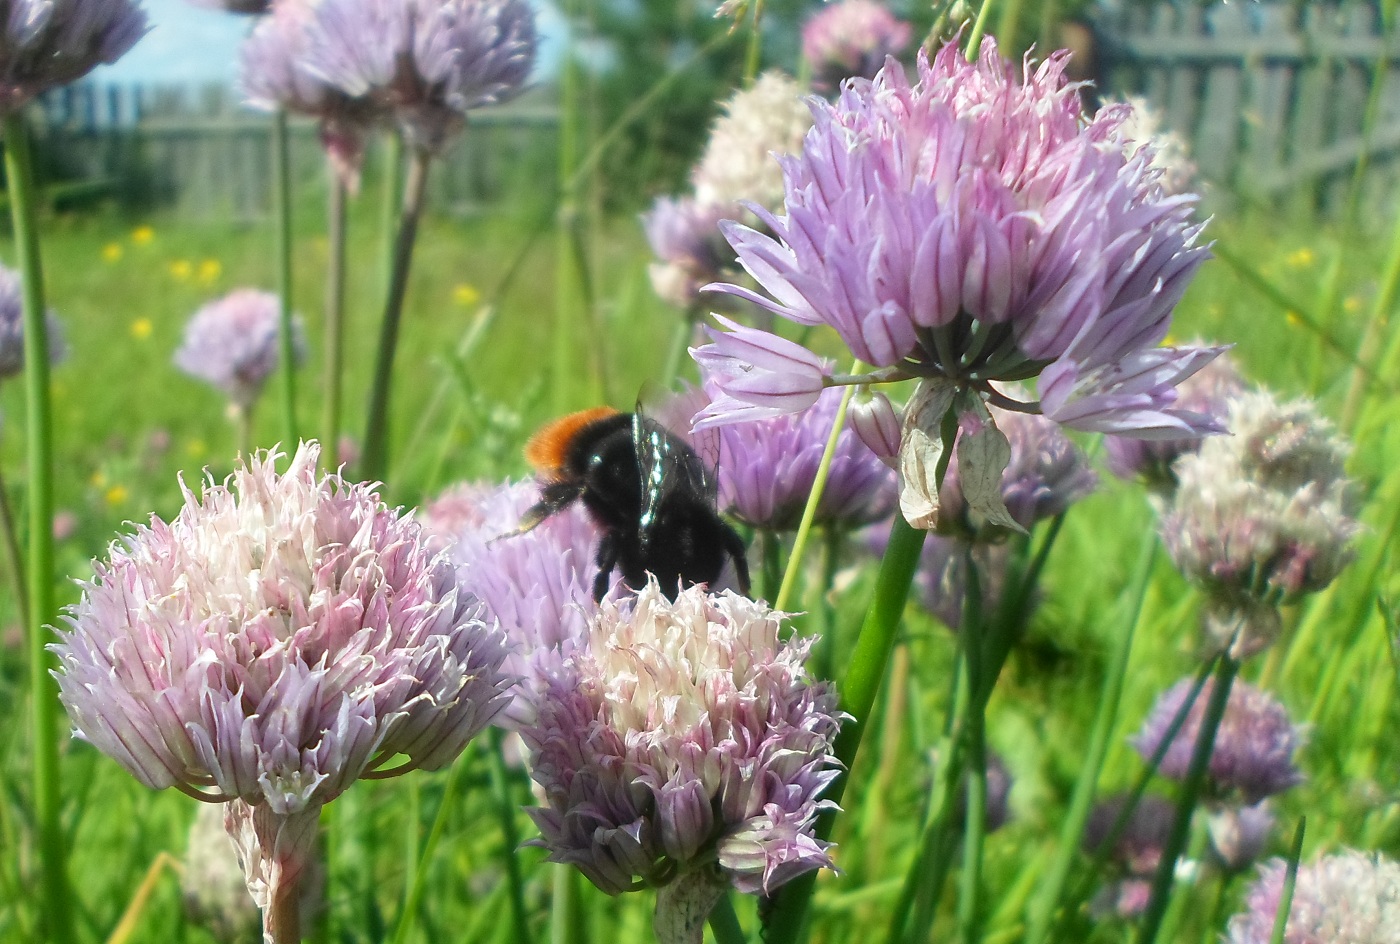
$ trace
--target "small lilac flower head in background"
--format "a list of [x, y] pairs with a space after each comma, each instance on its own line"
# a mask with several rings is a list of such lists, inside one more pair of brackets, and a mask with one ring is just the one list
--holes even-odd
[[279, 0], [270, 16], [260, 20], [240, 49], [240, 84], [249, 106], [268, 111], [282, 109], [318, 120], [322, 144], [337, 175], [351, 190], [357, 186], [365, 136], [383, 113], [379, 105], [366, 96], [354, 97], [305, 68], [305, 60], [309, 37], [309, 27], [314, 15], [314, 0]]
[[[925, 540], [914, 579], [914, 587], [923, 606], [951, 630], [958, 631], [962, 625], [966, 603], [968, 546], [964, 541], [931, 533]], [[981, 596], [980, 613], [993, 615], [1001, 604], [1010, 556], [1010, 546], [1007, 542], [993, 543], [981, 542], [973, 545], [970, 549], [977, 572]], [[882, 556], [889, 535], [885, 532], [878, 549]]]
[[[185, 488], [185, 506], [170, 525], [157, 518], [110, 548], [109, 561], [98, 562], [55, 645], [60, 693], [77, 735], [93, 744], [153, 790], [173, 786], [206, 800], [227, 801], [225, 825], [240, 850], [247, 882], [267, 921], [271, 902], [294, 887], [310, 853], [320, 808], [362, 776], [380, 777], [446, 766], [504, 707], [510, 680], [499, 670], [506, 651], [498, 634], [473, 617], [476, 602], [458, 590], [452, 563], [431, 549], [419, 525], [385, 506], [370, 487], [315, 473], [319, 450], [315, 443], [301, 445], [284, 475], [276, 472], [277, 453], [264, 453], [233, 474], [228, 485], [207, 484], [200, 498]], [[407, 759], [386, 770], [397, 754]]]
[[[1400, 944], [1400, 864], [1382, 855], [1345, 850], [1299, 867], [1283, 938], [1287, 944]], [[1274, 859], [1260, 867], [1260, 877], [1245, 894], [1245, 910], [1231, 919], [1224, 941], [1228, 944], [1269, 944], [1282, 901], [1287, 865], [1282, 859]]]
[[701, 205], [724, 207], [728, 213], [747, 201], [768, 210], [783, 206], [784, 176], [778, 157], [801, 150], [804, 135], [812, 126], [812, 112], [806, 101], [806, 90], [790, 77], [776, 70], [761, 74], [751, 87], [737, 91], [722, 107], [725, 113], [717, 120], [703, 154], [692, 173], [695, 198]]
[[0, 114], [13, 114], [44, 91], [76, 81], [99, 65], [114, 63], [134, 46], [148, 29], [147, 17], [135, 0], [12, 0], [4, 6], [5, 21], [0, 39]]
[[1310, 401], [1282, 402], [1263, 391], [1239, 396], [1230, 402], [1229, 423], [1234, 435], [1205, 441], [1197, 453], [1183, 456], [1174, 465], [1179, 485], [1161, 520], [1161, 534], [1177, 568], [1207, 594], [1206, 630], [1210, 645], [1242, 658], [1266, 647], [1279, 632], [1279, 608], [1329, 585], [1353, 556], [1352, 542], [1360, 527], [1353, 516], [1352, 484], [1344, 472], [1349, 446]]
[[[24, 369], [24, 331], [21, 280], [19, 274], [0, 264], [0, 381], [16, 376]], [[66, 352], [61, 325], [51, 310], [46, 316], [46, 330], [50, 363], [61, 361]]]
[[539, 703], [537, 723], [520, 731], [531, 750], [532, 775], [544, 794], [546, 807], [531, 811], [552, 861], [575, 864], [599, 888], [613, 895], [645, 885], [659, 886], [657, 928], [663, 942], [687, 902], [702, 901], [701, 920], [726, 886], [766, 895], [797, 875], [831, 864], [826, 845], [811, 836], [823, 791], [836, 774], [831, 753], [840, 722], [834, 692], [809, 678], [803, 666], [812, 640], [780, 641], [783, 615], [731, 592], [712, 595], [697, 587], [685, 588], [671, 603], [653, 580], [632, 599], [605, 600], [590, 626], [587, 646], [574, 654], [572, 683], [554, 682]]
[[831, 378], [813, 353], [767, 332], [719, 333], [695, 355], [718, 371], [723, 393], [700, 421], [707, 426], [805, 408], [827, 384], [921, 381], [907, 406], [899, 460], [905, 488], [936, 497], [934, 477], [946, 416], [956, 416], [963, 433], [965, 493], [968, 461], [979, 467], [969, 502], [1008, 523], [995, 489], [1008, 447], [985, 407], [1008, 399], [995, 385], [1038, 378], [1038, 410], [1056, 423], [1084, 430], [1154, 438], [1198, 436], [1221, 429], [1215, 419], [1175, 408], [1175, 385], [1214, 358], [1219, 349], [1163, 348], [1173, 309], [1204, 257], [1190, 197], [1165, 195], [1150, 168], [1150, 145], [1129, 158], [1114, 136], [1130, 110], [1125, 105], [1084, 117], [1077, 91], [1064, 76], [1067, 53], [1056, 53], [1018, 78], [988, 38], [972, 63], [951, 43], [932, 60], [920, 54], [915, 86], [896, 62], [887, 63], [873, 82], [849, 82], [834, 104], [812, 104], [817, 117], [799, 155], [784, 158], [785, 214], [755, 211], [772, 236], [736, 223], [722, 224], [741, 264], [768, 294], [733, 285], [716, 286], [803, 326], [829, 326], [872, 373]]
[[842, 0], [824, 6], [805, 23], [802, 30], [802, 53], [812, 71], [813, 86], [822, 92], [834, 89], [849, 76], [872, 80], [888, 56], [898, 56], [908, 45], [912, 32], [910, 24], [899, 19], [885, 6], [875, 0]]
[[1128, 96], [1123, 102], [1130, 110], [1129, 117], [1119, 127], [1117, 136], [1129, 157], [1133, 156], [1145, 145], [1152, 146], [1151, 167], [1158, 175], [1158, 181], [1165, 192], [1172, 194], [1184, 193], [1197, 187], [1197, 168], [1191, 159], [1189, 146], [1183, 138], [1172, 130], [1163, 128], [1161, 116], [1148, 100], [1137, 96]]
[[647, 241], [656, 260], [649, 267], [649, 276], [656, 294], [669, 304], [688, 309], [694, 305], [701, 287], [721, 277], [724, 269], [732, 262], [733, 254], [718, 228], [720, 219], [734, 213], [720, 206], [702, 204], [691, 196], [677, 198], [659, 197], [642, 219]]
[[[774, 417], [745, 424], [725, 426], [718, 429], [721, 447], [718, 475], [719, 503], [721, 510], [754, 527], [778, 532], [798, 528], [840, 406], [841, 390], [826, 390], [814, 405], [801, 413]], [[895, 473], [862, 443], [847, 418], [833, 454], [828, 478], [817, 508], [815, 524], [848, 528], [861, 527], [888, 517], [894, 510], [897, 497]], [[707, 383], [709, 393], [718, 392]]]
[[[1124, 918], [1134, 918], [1143, 911], [1149, 898], [1151, 879], [1158, 866], [1175, 817], [1174, 805], [1160, 796], [1145, 793], [1128, 815], [1123, 827], [1107, 853], [1107, 861], [1115, 867], [1118, 877], [1095, 897], [1092, 910], [1099, 913], [1113, 913]], [[1084, 850], [1091, 855], [1099, 855], [1103, 846], [1112, 839], [1113, 827], [1122, 814], [1128, 801], [1127, 796], [1116, 796], [1100, 802], [1092, 811], [1086, 824], [1082, 842]]]
[[1240, 872], [1260, 858], [1275, 828], [1275, 818], [1267, 800], [1250, 805], [1229, 805], [1212, 810], [1209, 815], [1208, 826], [1212, 850], [1225, 869], [1231, 872]]
[[[232, 407], [243, 414], [249, 412], [261, 393], [264, 383], [276, 368], [279, 356], [279, 332], [280, 302], [275, 294], [251, 289], [239, 289], [199, 309], [187, 324], [182, 343], [174, 357], [176, 366], [189, 375], [210, 383], [228, 396]], [[299, 318], [293, 320], [294, 348], [298, 362], [304, 357], [305, 344]]]
[[534, 66], [537, 42], [534, 12], [527, 0], [320, 0], [313, 9], [304, 67], [354, 100], [368, 98], [393, 112], [412, 148], [432, 154], [440, 154], [462, 128], [468, 111], [509, 100], [521, 91]]
[[[1103, 439], [1109, 468], [1115, 476], [1123, 479], [1142, 478], [1155, 491], [1169, 495], [1177, 484], [1173, 464], [1182, 455], [1196, 452], [1202, 443], [1201, 438], [1147, 440], [1123, 436], [1108, 435]], [[1223, 419], [1227, 415], [1230, 401], [1245, 392], [1245, 381], [1228, 353], [1221, 355], [1178, 385], [1176, 408]]]
[[[1217, 732], [1207, 772], [1215, 797], [1240, 796], [1249, 805], [1291, 788], [1304, 780], [1294, 763], [1294, 755], [1303, 740], [1300, 729], [1294, 725], [1285, 707], [1270, 694], [1239, 680], [1231, 688], [1225, 711]], [[1158, 698], [1132, 745], [1145, 760], [1154, 757], [1173, 721], [1183, 707], [1194, 686], [1194, 679], [1183, 679]], [[1185, 779], [1214, 681], [1208, 681], [1190, 706], [1185, 721], [1165, 753], [1157, 772], [1170, 779]]]
[[482, 603], [482, 619], [500, 625], [508, 650], [504, 671], [517, 680], [511, 704], [497, 720], [516, 726], [532, 721], [534, 707], [550, 680], [564, 677], [566, 664], [586, 638], [589, 621], [597, 609], [592, 593], [599, 534], [581, 503], [575, 503], [524, 533], [517, 533], [523, 514], [539, 501], [539, 488], [533, 483], [488, 486], [459, 484], [422, 509], [421, 518], [425, 529], [444, 546], [458, 570], [459, 586]]

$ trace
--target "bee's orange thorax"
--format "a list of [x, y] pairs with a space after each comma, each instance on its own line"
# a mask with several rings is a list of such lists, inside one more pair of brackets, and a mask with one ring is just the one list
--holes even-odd
[[528, 441], [524, 450], [526, 461], [540, 473], [551, 474], [560, 472], [565, 464], [569, 448], [581, 430], [598, 421], [618, 413], [614, 408], [603, 406], [580, 411], [556, 419], [541, 427]]

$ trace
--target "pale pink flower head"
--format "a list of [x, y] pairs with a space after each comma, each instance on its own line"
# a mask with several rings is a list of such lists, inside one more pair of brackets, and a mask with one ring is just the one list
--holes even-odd
[[[1400, 864], [1380, 854], [1347, 850], [1322, 857], [1299, 868], [1283, 937], [1284, 944], [1400, 944]], [[1287, 864], [1276, 858], [1260, 866], [1260, 878], [1250, 887], [1245, 896], [1245, 910], [1231, 919], [1224, 941], [1228, 944], [1269, 944], [1282, 900]]]
[[676, 198], [663, 197], [656, 200], [649, 211], [641, 217], [648, 243], [655, 258], [648, 271], [653, 288], [662, 299], [678, 307], [687, 308], [695, 303], [701, 287], [717, 279], [732, 260], [732, 253], [719, 230], [718, 223], [725, 216], [734, 214], [733, 208], [702, 203], [692, 196]]
[[[277, 367], [280, 354], [279, 340], [280, 302], [276, 294], [250, 289], [239, 289], [200, 308], [187, 323], [182, 343], [174, 356], [175, 365], [189, 375], [205, 381], [225, 393], [236, 408], [245, 411], [253, 407], [267, 379]], [[293, 319], [293, 351], [297, 362], [303, 359], [305, 343], [299, 317]]]
[[482, 603], [482, 619], [498, 624], [508, 647], [504, 670], [517, 679], [510, 704], [499, 720], [513, 727], [533, 720], [534, 707], [551, 680], [564, 676], [567, 662], [587, 638], [589, 621], [598, 609], [592, 593], [600, 534], [581, 503], [575, 503], [523, 533], [518, 532], [523, 515], [541, 499], [537, 483], [455, 486], [423, 509], [421, 516], [425, 529], [444, 546], [458, 570], [459, 586]]
[[111, 757], [149, 788], [177, 787], [206, 800], [240, 800], [227, 823], [242, 849], [251, 892], [270, 895], [305, 866], [319, 809], [360, 778], [444, 767], [504, 707], [509, 681], [499, 668], [506, 654], [500, 636], [473, 617], [476, 602], [458, 590], [452, 563], [430, 548], [418, 524], [384, 505], [371, 487], [316, 473], [319, 448], [313, 443], [301, 445], [284, 475], [276, 473], [277, 452], [254, 457], [223, 485], [206, 483], [201, 497], [184, 488], [185, 506], [170, 524], [157, 518], [113, 546], [64, 618], [56, 645], [60, 694], [78, 735]]
[[910, 24], [895, 17], [886, 6], [874, 0], [843, 0], [823, 6], [807, 20], [802, 30], [802, 54], [811, 67], [814, 87], [826, 91], [836, 88], [843, 79], [850, 77], [873, 78], [889, 56], [898, 56], [909, 43], [912, 31]]
[[700, 587], [686, 588], [669, 602], [653, 580], [633, 598], [606, 601], [590, 625], [587, 645], [573, 656], [574, 680], [553, 682], [538, 706], [538, 721], [521, 732], [530, 748], [532, 775], [543, 792], [546, 806], [531, 811], [552, 861], [576, 864], [600, 890], [615, 894], [645, 885], [663, 887], [663, 903], [678, 888], [700, 886], [768, 893], [799, 874], [831, 864], [826, 845], [812, 836], [816, 816], [826, 804], [818, 798], [836, 774], [831, 751], [840, 722], [834, 692], [809, 678], [803, 666], [811, 640], [782, 642], [783, 615], [731, 592], [708, 594]]
[[[1192, 217], [1192, 197], [1164, 194], [1149, 167], [1150, 147], [1129, 158], [1114, 135], [1127, 107], [1084, 115], [1076, 88], [1065, 78], [1066, 52], [1016, 73], [987, 39], [976, 61], [965, 61], [955, 43], [918, 60], [916, 85], [893, 60], [871, 81], [849, 81], [834, 104], [814, 102], [815, 123], [798, 154], [782, 159], [786, 196], [781, 214], [754, 208], [765, 232], [734, 223], [722, 224], [740, 263], [764, 291], [720, 284], [716, 290], [743, 297], [799, 325], [831, 327], [856, 358], [875, 369], [856, 378], [825, 377], [825, 383], [920, 381], [920, 432], [936, 438], [948, 413], [982, 428], [970, 451], [995, 458], [997, 430], [985, 407], [1008, 399], [1001, 384], [1037, 379], [1038, 401], [1027, 406], [1071, 428], [1155, 438], [1198, 436], [1221, 429], [1215, 419], [1175, 408], [1175, 385], [1210, 361], [1219, 350], [1159, 347], [1190, 278], [1207, 255]], [[745, 345], [782, 356], [735, 358], [715, 331], [715, 342], [697, 354], [729, 354], [735, 363], [718, 379], [725, 393], [700, 419], [707, 426], [749, 418], [740, 403], [793, 412], [813, 402], [808, 367], [778, 336], [755, 331]], [[906, 429], [903, 450], [920, 448]]]

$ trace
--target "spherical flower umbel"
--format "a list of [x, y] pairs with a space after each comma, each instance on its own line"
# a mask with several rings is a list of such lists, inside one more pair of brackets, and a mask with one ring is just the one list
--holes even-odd
[[[24, 328], [22, 302], [22, 288], [20, 276], [15, 272], [0, 264], [0, 381], [18, 375], [24, 368]], [[65, 352], [61, 326], [54, 314], [50, 311], [46, 316], [45, 323], [50, 363], [61, 360]]]
[[319, 0], [314, 8], [306, 51], [305, 68], [354, 99], [368, 98], [393, 111], [412, 147], [431, 153], [440, 153], [459, 131], [469, 110], [506, 101], [520, 92], [533, 67], [537, 43], [534, 12], [527, 0]]
[[498, 719], [513, 725], [528, 723], [549, 680], [564, 676], [567, 662], [587, 637], [589, 620], [598, 609], [592, 594], [599, 534], [581, 502], [548, 517], [526, 533], [517, 532], [523, 515], [540, 500], [538, 485], [531, 483], [493, 485], [459, 485], [424, 507], [421, 517], [425, 528], [447, 547], [448, 555], [458, 569], [459, 586], [482, 603], [481, 618], [499, 625], [509, 650], [503, 669], [517, 680], [510, 705]]
[[895, 17], [886, 6], [874, 0], [843, 0], [824, 6], [807, 20], [802, 30], [802, 52], [812, 71], [814, 87], [824, 91], [836, 88], [843, 79], [850, 77], [873, 78], [888, 56], [897, 56], [908, 45], [912, 31], [910, 24]]
[[[721, 448], [718, 469], [719, 508], [753, 527], [778, 531], [796, 529], [801, 519], [841, 402], [841, 390], [826, 391], [812, 407], [798, 414], [774, 417], [756, 422], [722, 427], [718, 430]], [[895, 474], [856, 436], [848, 417], [839, 436], [814, 523], [858, 528], [890, 516], [897, 500]]]
[[[280, 302], [276, 294], [250, 289], [239, 289], [200, 308], [187, 324], [182, 343], [174, 357], [176, 365], [187, 374], [206, 381], [225, 393], [235, 409], [246, 412], [255, 404], [266, 380], [276, 368], [279, 357]], [[300, 319], [293, 319], [294, 349], [298, 362], [305, 355]]]
[[615, 894], [644, 885], [665, 886], [662, 902], [674, 899], [677, 888], [732, 886], [746, 892], [769, 892], [803, 872], [832, 865], [825, 845], [811, 835], [823, 790], [836, 774], [830, 751], [840, 723], [833, 691], [809, 679], [803, 667], [811, 640], [780, 641], [783, 614], [728, 591], [714, 596], [691, 586], [670, 603], [653, 580], [631, 600], [605, 600], [590, 627], [588, 643], [572, 660], [575, 681], [553, 683], [538, 707], [538, 723], [521, 731], [530, 748], [532, 775], [544, 792], [546, 807], [531, 811], [551, 860], [575, 864], [602, 890]]
[[[696, 353], [720, 368], [723, 393], [701, 420], [714, 425], [769, 412], [792, 412], [812, 404], [824, 383], [922, 381], [905, 413], [925, 438], [936, 438], [948, 413], [980, 428], [966, 448], [990, 467], [1000, 451], [985, 405], [1007, 399], [995, 384], [1038, 379], [1038, 410], [1056, 422], [1079, 429], [1153, 437], [1197, 436], [1221, 429], [1214, 419], [1176, 408], [1174, 386], [1213, 358], [1219, 350], [1157, 347], [1168, 331], [1172, 310], [1204, 257], [1190, 197], [1166, 195], [1156, 183], [1147, 147], [1130, 159], [1113, 136], [1127, 108], [1103, 109], [1086, 121], [1076, 90], [1064, 77], [1067, 53], [1056, 53], [1017, 79], [988, 38], [977, 61], [967, 63], [955, 44], [946, 45], [932, 62], [920, 55], [917, 84], [911, 86], [898, 63], [889, 62], [872, 82], [851, 80], [834, 104], [813, 103], [816, 118], [799, 154], [784, 158], [784, 214], [755, 211], [772, 235], [734, 223], [722, 224], [740, 262], [767, 294], [732, 285], [716, 286], [804, 326], [831, 326], [854, 356], [875, 370], [857, 377], [823, 377], [816, 358], [772, 334], [712, 334], [714, 342]], [[901, 449], [902, 472], [909, 451], [925, 446], [906, 428]], [[755, 348], [783, 356], [766, 364]], [[994, 483], [990, 468], [978, 478]]]
[[234, 473], [227, 485], [206, 484], [201, 498], [185, 488], [185, 507], [169, 525], [157, 518], [111, 547], [107, 562], [98, 562], [55, 645], [60, 693], [78, 736], [87, 740], [151, 788], [175, 787], [205, 799], [242, 801], [226, 823], [244, 851], [245, 877], [264, 910], [306, 864], [319, 810], [363, 775], [379, 777], [447, 765], [504, 706], [509, 681], [499, 669], [506, 653], [498, 634], [473, 617], [476, 602], [458, 590], [452, 563], [429, 547], [419, 525], [385, 506], [370, 487], [316, 474], [318, 446], [304, 443], [280, 476], [275, 452], [256, 457]]
[[1127, 817], [1121, 831], [1110, 847], [1103, 848], [1111, 838], [1113, 827], [1122, 816], [1128, 797], [1114, 796], [1101, 802], [1092, 810], [1084, 831], [1082, 842], [1085, 851], [1096, 856], [1102, 855], [1114, 868], [1117, 877], [1096, 896], [1091, 910], [1101, 913], [1113, 913], [1126, 918], [1134, 917], [1144, 910], [1150, 894], [1150, 881], [1159, 864], [1173, 824], [1175, 812], [1173, 804], [1158, 795], [1142, 795]]
[[1350, 448], [1310, 401], [1281, 402], [1265, 391], [1236, 397], [1230, 404], [1229, 423], [1235, 435], [1205, 441], [1197, 453], [1183, 456], [1174, 465], [1179, 485], [1161, 520], [1161, 535], [1178, 569], [1207, 593], [1206, 629], [1212, 645], [1244, 657], [1267, 645], [1278, 632], [1279, 608], [1328, 585], [1353, 556], [1352, 540], [1360, 529], [1353, 515], [1352, 485], [1343, 467]]
[[1197, 170], [1190, 158], [1189, 145], [1174, 131], [1162, 127], [1161, 116], [1145, 98], [1129, 95], [1125, 100], [1130, 109], [1130, 118], [1119, 127], [1118, 136], [1128, 155], [1132, 156], [1145, 145], [1151, 145], [1153, 152], [1151, 163], [1164, 190], [1170, 193], [1183, 193], [1192, 188]]
[[130, 50], [148, 29], [147, 17], [135, 0], [11, 0], [4, 7], [3, 33], [0, 37], [0, 114], [11, 114], [47, 90], [73, 82], [101, 64], [113, 63]]
[[[1400, 864], [1382, 855], [1345, 850], [1299, 867], [1283, 938], [1287, 944], [1400, 944]], [[1229, 944], [1269, 944], [1276, 918], [1281, 908], [1287, 868], [1283, 859], [1274, 859], [1260, 867], [1260, 876], [1245, 895], [1246, 910], [1231, 919], [1225, 941]]]
[[[1295, 786], [1304, 779], [1292, 760], [1302, 741], [1302, 733], [1293, 723], [1285, 707], [1269, 693], [1239, 680], [1231, 688], [1206, 771], [1216, 797], [1237, 794], [1249, 805]], [[1194, 679], [1182, 679], [1159, 698], [1132, 744], [1145, 759], [1155, 756], [1166, 734], [1194, 687]], [[1157, 772], [1172, 779], [1185, 779], [1214, 682], [1208, 681], [1190, 707], [1185, 720], [1164, 755]]]
[[700, 204], [733, 207], [747, 200], [766, 210], [782, 206], [784, 191], [783, 173], [778, 156], [798, 151], [813, 120], [803, 87], [790, 77], [778, 71], [768, 71], [759, 76], [750, 88], [739, 90], [723, 105], [724, 113], [716, 122], [704, 151], [692, 174], [695, 197]]
[[641, 216], [646, 236], [656, 261], [649, 266], [649, 274], [654, 290], [664, 300], [678, 307], [687, 308], [695, 303], [700, 288], [721, 277], [722, 270], [732, 262], [733, 255], [718, 228], [719, 221], [727, 215], [734, 215], [734, 210], [723, 206], [702, 204], [693, 197], [662, 197], [655, 201], [650, 211]]

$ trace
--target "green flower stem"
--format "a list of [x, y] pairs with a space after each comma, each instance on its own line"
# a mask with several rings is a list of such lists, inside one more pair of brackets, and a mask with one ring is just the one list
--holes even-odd
[[6, 553], [14, 584], [18, 620], [23, 624], [29, 615], [28, 591], [25, 575], [24, 558], [12, 509], [8, 496], [8, 487], [0, 474], [0, 530], [2, 530]]
[[737, 917], [730, 894], [726, 892], [720, 899], [710, 914], [708, 922], [717, 944], [746, 944], [747, 938]]
[[324, 335], [324, 396], [322, 426], [323, 467], [332, 469], [336, 467], [342, 408], [347, 216], [347, 187], [334, 168], [328, 165], [328, 257]]
[[761, 24], [764, 4], [764, 0], [752, 0], [752, 10], [751, 27], [746, 53], [744, 79], [746, 85], [751, 84], [757, 76], [761, 60], [762, 40]]
[[1023, 0], [1010, 0], [1002, 8], [995, 33], [1005, 54], [1010, 54], [1013, 49], [1017, 48], [1017, 36], [1023, 4]]
[[[838, 688], [841, 694], [841, 709], [851, 716], [843, 725], [834, 747], [842, 772], [823, 796], [839, 804], [846, 785], [847, 776], [858, 750], [891, 652], [927, 532], [910, 527], [901, 516], [896, 514], [889, 541], [877, 578], [874, 598], [862, 626], [844, 678]], [[778, 893], [765, 936], [765, 944], [795, 944], [802, 933], [817, 873], [809, 872], [785, 885]], [[830, 835], [833, 819], [829, 811], [819, 819], [815, 834], [824, 841]]]
[[253, 413], [252, 408], [235, 405], [232, 408], [232, 418], [235, 434], [237, 453], [246, 461], [251, 455], [253, 439]]
[[986, 824], [986, 769], [985, 712], [995, 679], [985, 657], [990, 627], [982, 620], [981, 589], [976, 563], [970, 544], [965, 550], [966, 584], [960, 637], [963, 643], [968, 680], [968, 699], [966, 721], [968, 776], [963, 849], [964, 854], [958, 902], [958, 931], [963, 944], [978, 944], [981, 936], [981, 875]]
[[813, 676], [819, 679], [828, 679], [833, 676], [838, 627], [832, 595], [845, 537], [843, 528], [828, 523], [824, 528], [821, 562], [822, 577], [819, 589], [820, 597], [816, 605], [820, 636], [811, 660]]
[[781, 559], [782, 541], [780, 536], [772, 530], [761, 530], [757, 532], [760, 546], [761, 588], [763, 597], [770, 600], [776, 598], [782, 575]]
[[494, 727], [491, 731], [491, 748], [488, 752], [491, 784], [496, 796], [502, 836], [502, 856], [510, 889], [510, 908], [513, 944], [530, 944], [531, 938], [528, 923], [528, 913], [524, 902], [523, 879], [517, 853], [520, 840], [515, 821], [517, 805], [511, 794], [510, 783], [502, 755], [503, 735]]
[[297, 944], [301, 941], [300, 902], [301, 879], [299, 875], [291, 881], [282, 881], [278, 883], [274, 895], [264, 916], [264, 938], [274, 944]]
[[1219, 726], [1225, 710], [1232, 685], [1240, 667], [1239, 662], [1227, 653], [1220, 656], [1210, 696], [1193, 750], [1190, 764], [1178, 798], [1175, 818], [1152, 883], [1151, 894], [1141, 921], [1137, 944], [1152, 944], [1162, 924], [1171, 895], [1177, 861], [1186, 845], [1190, 832], [1191, 819], [1203, 784]]
[[[1391, 326], [1391, 319], [1400, 289], [1400, 217], [1397, 217], [1386, 262], [1379, 281], [1365, 336], [1357, 357], [1359, 363], [1370, 363], [1371, 354], [1379, 344], [1382, 331]], [[1353, 428], [1360, 411], [1367, 385], [1367, 379], [1358, 367], [1353, 371], [1342, 415], [1342, 428], [1348, 432]], [[1400, 331], [1392, 330], [1388, 345], [1380, 361], [1380, 373], [1387, 377], [1394, 377], [1400, 355]]]
[[1093, 806], [1099, 779], [1115, 725], [1135, 633], [1139, 624], [1155, 560], [1157, 541], [1145, 541], [1132, 584], [1131, 617], [1124, 621], [1126, 629], [1118, 635], [1104, 679], [1093, 729], [1060, 834], [1055, 857], [1029, 910], [1025, 944], [1044, 944], [1071, 870], [1078, 854], [1085, 826]]
[[693, 305], [687, 311], [675, 329], [661, 376], [661, 386], [665, 389], [671, 389], [680, 372], [682, 362], [695, 333], [698, 313]]
[[577, 944], [584, 940], [584, 917], [579, 896], [580, 873], [572, 866], [556, 862], [553, 866], [550, 944]]
[[461, 757], [450, 771], [430, 830], [411, 872], [401, 913], [390, 944], [403, 944], [413, 924], [413, 917], [419, 909], [425, 888], [428, 869], [454, 806], [456, 795], [468, 764]]
[[273, 149], [273, 179], [276, 227], [277, 278], [280, 308], [279, 327], [279, 374], [284, 424], [285, 448], [295, 450], [299, 441], [296, 407], [295, 372], [296, 368], [292, 326], [292, 269], [293, 244], [289, 146], [286, 111], [280, 108], [273, 117], [272, 145]]
[[994, 0], [983, 0], [973, 25], [968, 35], [965, 47], [965, 56], [968, 61], [975, 61], [978, 56], [982, 39], [985, 34], [992, 8], [996, 5]]
[[1306, 827], [1306, 817], [1302, 817], [1298, 823], [1287, 862], [1286, 872], [1269, 944], [1284, 944], [1285, 933], [1296, 886], [1297, 874], [1301, 857]]
[[27, 128], [21, 115], [12, 111], [4, 116], [5, 166], [18, 265], [22, 282], [23, 339], [25, 367], [29, 526], [27, 576], [29, 585], [27, 618], [29, 667], [33, 707], [33, 798], [41, 871], [41, 899], [49, 940], [58, 944], [72, 940], [71, 916], [74, 910], [68, 896], [65, 835], [62, 827], [59, 775], [59, 741], [57, 684], [50, 673], [53, 661], [46, 649], [48, 634], [45, 626], [57, 616], [54, 583], [53, 501], [53, 431], [49, 353], [36, 208], [36, 189]]
[[422, 212], [431, 157], [427, 151], [419, 149], [413, 153], [408, 172], [395, 243], [388, 293], [379, 339], [376, 362], [369, 404], [361, 478], [370, 481], [382, 481], [388, 468], [388, 415], [393, 365], [418, 223]]
[[[830, 470], [841, 433], [844, 427], [849, 404], [856, 390], [856, 386], [847, 386], [844, 391], [810, 492], [806, 503], [779, 591], [773, 605], [774, 609], [785, 610], [791, 602], [801, 564], [825, 487], [830, 475]], [[858, 360], [853, 366], [852, 373], [856, 373], [861, 367]]]
[[387, 294], [392, 280], [394, 265], [396, 225], [401, 211], [404, 183], [404, 148], [403, 139], [396, 129], [391, 129], [384, 135], [382, 152], [384, 161], [383, 178], [381, 183], [379, 233], [381, 239], [382, 291]]

